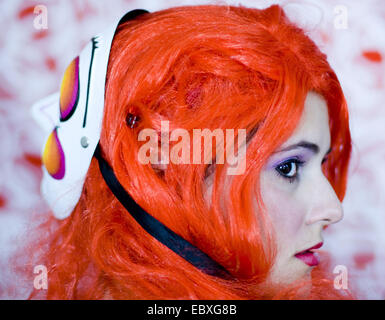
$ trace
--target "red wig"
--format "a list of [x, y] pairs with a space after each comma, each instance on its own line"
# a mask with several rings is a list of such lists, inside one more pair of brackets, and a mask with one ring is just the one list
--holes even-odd
[[[263, 10], [241, 7], [213, 6], [178, 7], [144, 15], [120, 25], [113, 41], [107, 73], [104, 120], [100, 143], [103, 156], [109, 163], [123, 187], [139, 205], [169, 228], [200, 249], [228, 270], [235, 277], [230, 280], [207, 275], [190, 264], [143, 230], [112, 193], [105, 183], [95, 159], [91, 163], [80, 200], [70, 217], [58, 223], [45, 256], [49, 282], [46, 299], [234, 299], [301, 298], [300, 291], [290, 288], [279, 290], [263, 286], [275, 256], [274, 231], [264, 210], [258, 184], [260, 171], [271, 153], [289, 138], [299, 123], [307, 93], [314, 90], [325, 98], [329, 113], [332, 151], [322, 168], [341, 201], [344, 197], [351, 146], [346, 102], [338, 80], [323, 54], [301, 29], [289, 22], [281, 8], [275, 5]], [[245, 175], [234, 176], [230, 187], [224, 184], [226, 164], [217, 164], [211, 202], [205, 201], [203, 186], [208, 164], [170, 164], [163, 170], [138, 163], [138, 152], [142, 144], [137, 137], [141, 129], [152, 128], [159, 132], [161, 120], [168, 120], [172, 129], [183, 128], [191, 132], [194, 128], [246, 129], [249, 137]], [[309, 298], [341, 298], [317, 268], [313, 276], [313, 291]], [[126, 116], [131, 113], [140, 115], [140, 120], [134, 128], [127, 125]], [[253, 209], [253, 199], [257, 199], [259, 210]]]

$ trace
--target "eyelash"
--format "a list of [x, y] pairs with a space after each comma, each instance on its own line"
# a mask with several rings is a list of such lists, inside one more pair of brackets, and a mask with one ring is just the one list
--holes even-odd
[[[298, 172], [299, 168], [303, 166], [305, 162], [303, 161], [301, 161], [295, 158], [284, 161], [275, 167], [275, 169], [279, 177], [286, 179], [289, 183], [293, 183], [294, 181], [298, 179]], [[290, 164], [288, 165], [293, 164], [296, 166], [295, 170], [295, 174], [292, 176], [288, 176], [283, 173], [280, 171], [280, 167]], [[290, 171], [289, 174], [291, 171], [290, 169]]]

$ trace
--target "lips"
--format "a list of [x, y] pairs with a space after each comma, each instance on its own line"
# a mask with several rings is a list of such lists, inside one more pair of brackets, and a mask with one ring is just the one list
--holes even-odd
[[323, 245], [322, 241], [314, 246], [298, 253], [294, 255], [296, 256], [295, 257], [299, 259], [309, 266], [311, 267], [315, 266], [319, 264], [319, 258], [318, 254], [310, 250], [318, 249]]

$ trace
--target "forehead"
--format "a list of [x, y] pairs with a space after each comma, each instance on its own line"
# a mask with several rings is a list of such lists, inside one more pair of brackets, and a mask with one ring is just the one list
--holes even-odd
[[321, 149], [324, 148], [329, 149], [330, 137], [329, 120], [327, 104], [324, 98], [320, 95], [314, 92], [309, 92], [306, 98], [304, 106], [304, 110], [299, 123], [293, 134], [282, 146], [283, 147], [305, 140], [319, 145]]

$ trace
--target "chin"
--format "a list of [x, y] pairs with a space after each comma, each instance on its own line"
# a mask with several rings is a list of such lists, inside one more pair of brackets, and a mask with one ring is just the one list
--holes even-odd
[[308, 266], [302, 262], [295, 258], [294, 259], [296, 260], [290, 259], [292, 261], [283, 263], [277, 266], [274, 266], [272, 270], [269, 278], [271, 283], [275, 285], [292, 285], [298, 282], [311, 282], [311, 272], [313, 268]]

